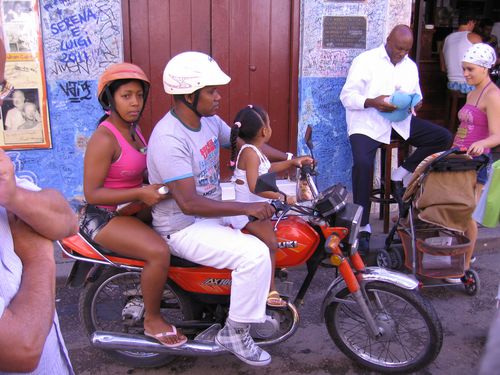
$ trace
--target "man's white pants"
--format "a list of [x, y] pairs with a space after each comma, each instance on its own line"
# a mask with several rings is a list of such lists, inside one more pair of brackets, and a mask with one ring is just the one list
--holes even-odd
[[269, 249], [264, 243], [254, 236], [242, 232], [223, 225], [224, 219], [218, 218], [212, 219], [199, 219], [193, 224], [173, 234], [168, 239], [164, 237], [170, 247], [171, 253], [179, 257], [204, 265], [220, 269], [227, 268], [232, 270], [232, 281], [230, 303], [229, 318], [235, 322], [248, 323], [264, 322], [265, 316], [266, 302], [270, 284], [271, 264]]

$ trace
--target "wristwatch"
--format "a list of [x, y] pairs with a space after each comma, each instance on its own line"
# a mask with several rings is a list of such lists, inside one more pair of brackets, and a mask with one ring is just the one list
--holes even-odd
[[294, 154], [289, 152], [286, 152], [287, 159], [285, 160], [292, 160], [294, 156]]

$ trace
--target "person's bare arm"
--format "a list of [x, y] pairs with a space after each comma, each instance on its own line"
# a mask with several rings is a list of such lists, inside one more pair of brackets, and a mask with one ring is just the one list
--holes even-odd
[[9, 211], [13, 213], [30, 226], [37, 232], [51, 240], [55, 240], [63, 238], [73, 234], [78, 230], [76, 214], [72, 210], [68, 203], [62, 195], [55, 190], [49, 189], [45, 189], [38, 191], [31, 191], [16, 186], [16, 182], [14, 174], [14, 167], [8, 155], [2, 150], [0, 150], [0, 205]]
[[192, 177], [170, 182], [167, 185], [173, 197], [184, 214], [189, 215], [194, 215], [204, 217], [214, 217], [242, 215], [253, 216], [259, 219], [266, 219], [271, 217], [275, 210], [267, 203], [262, 202], [254, 203], [226, 202], [209, 199], [198, 195], [196, 191], [194, 179]]
[[446, 73], [447, 73], [446, 63], [444, 55], [443, 48], [439, 51], [440, 67], [441, 72]]
[[309, 165], [314, 163], [314, 160], [309, 156], [299, 156], [301, 157], [297, 157], [290, 160], [275, 162], [272, 163], [269, 172], [274, 172], [278, 173], [286, 170], [292, 167], [296, 167], [299, 168], [303, 165]]
[[30, 372], [37, 368], [48, 333], [53, 323], [55, 304], [55, 266], [52, 242], [36, 233], [22, 221], [11, 215], [9, 221], [14, 240], [14, 247], [23, 264], [23, 270], [20, 288], [15, 297], [5, 309], [0, 319], [0, 371], [15, 372]]

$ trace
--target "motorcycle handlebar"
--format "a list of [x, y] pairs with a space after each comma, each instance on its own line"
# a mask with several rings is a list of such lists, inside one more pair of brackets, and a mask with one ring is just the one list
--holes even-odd
[[[288, 207], [288, 205], [280, 200], [272, 200], [270, 203], [270, 204], [275, 210], [275, 214], [277, 214], [287, 209]], [[253, 222], [259, 219], [254, 216], [250, 215], [248, 216], [249, 222]]]

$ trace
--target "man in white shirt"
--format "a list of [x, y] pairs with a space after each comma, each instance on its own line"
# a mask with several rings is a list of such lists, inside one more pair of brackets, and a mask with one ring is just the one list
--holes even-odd
[[40, 375], [56, 374], [61, 375], [70, 375], [74, 374], [64, 343], [55, 311], [55, 271], [54, 252], [52, 240], [64, 238], [78, 230], [76, 216], [62, 195], [54, 190], [47, 189], [41, 190], [29, 181], [15, 178], [13, 165], [9, 157], [0, 148], [0, 374], [25, 373]]
[[471, 16], [467, 14], [460, 14], [459, 19], [459, 26], [457, 31], [450, 34], [446, 37], [440, 55], [440, 62], [441, 70], [447, 73], [448, 80], [447, 89], [459, 91], [465, 94], [473, 90], [474, 86], [468, 85], [465, 80], [462, 69], [462, 59], [466, 52], [473, 44], [482, 42], [481, 36], [473, 32], [473, 30], [476, 24], [476, 20]]
[[[359, 248], [361, 254], [368, 252], [371, 229], [369, 224], [370, 206], [370, 195], [373, 183], [374, 157], [380, 145], [390, 143], [391, 137], [408, 143], [417, 148], [414, 153], [403, 162], [402, 166], [395, 170], [391, 177], [393, 181], [392, 188], [393, 195], [400, 203], [403, 190], [403, 178], [406, 182], [409, 176], [426, 156], [446, 149], [451, 144], [451, 134], [444, 128], [413, 116], [409, 113], [405, 119], [394, 123], [382, 114], [394, 111], [398, 108], [387, 100], [396, 91], [421, 96], [417, 66], [407, 55], [413, 45], [413, 33], [407, 25], [397, 25], [389, 35], [385, 45], [363, 52], [353, 60], [344, 86], [339, 97], [346, 109], [347, 128], [353, 156], [352, 181], [354, 202], [361, 205], [364, 209], [361, 225]], [[415, 108], [422, 106], [420, 101]]]

